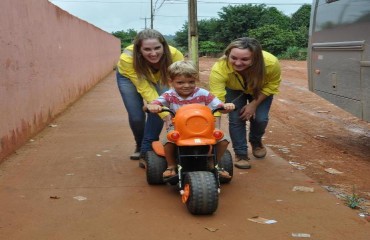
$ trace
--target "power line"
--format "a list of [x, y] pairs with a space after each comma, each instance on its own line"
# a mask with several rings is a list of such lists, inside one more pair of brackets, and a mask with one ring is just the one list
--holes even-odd
[[[160, 15], [159, 16], [158, 14], [154, 16], [163, 17], [180, 18], [188, 18], [188, 17], [187, 15], [181, 16], [177, 15], [177, 16], [164, 15]], [[215, 16], [199, 16], [198, 14], [198, 18], [208, 18], [217, 17]]]
[[91, 0], [85, 1], [69, 0], [48, 0], [51, 2], [66, 2], [83, 3], [95, 3], [112, 4], [118, 4], [116, 3], [120, 4], [124, 3], [124, 4], [128, 3], [126, 4], [134, 4], [138, 3], [142, 4], [146, 4], [149, 2], [136, 2], [138, 1], [133, 2], [129, 2], [115, 1], [97, 1]]
[[[219, 1], [215, 2], [207, 1], [198, 1], [198, 4], [221, 4], [240, 5], [253, 4], [257, 5], [261, 5], [263, 4], [268, 6], [281, 5], [281, 6], [296, 5], [301, 6], [299, 5], [310, 4], [308, 3], [278, 3], [274, 2], [270, 3], [262, 2], [264, 3], [254, 2], [235, 2]], [[142, 2], [144, 1], [139, 2], [137, 1], [133, 2], [119, 1], [109, 1], [89, 0], [85, 1], [69, 0], [48, 0], [51, 2], [64, 2], [85, 3], [92, 3], [113, 4], [136, 4], [140, 3], [141, 4], [146, 4], [149, 2]], [[161, 6], [165, 3], [166, 4], [188, 4], [188, 0], [172, 0], [168, 1], [162, 1]]]

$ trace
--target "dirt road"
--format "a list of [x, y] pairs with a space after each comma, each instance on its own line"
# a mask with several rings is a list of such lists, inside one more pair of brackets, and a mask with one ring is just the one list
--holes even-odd
[[[294, 239], [293, 233], [309, 233], [312, 239], [351, 239], [366, 240], [370, 234], [369, 222], [359, 216], [360, 210], [352, 210], [322, 186], [337, 186], [332, 183], [356, 185], [356, 191], [368, 193], [368, 156], [369, 125], [352, 117], [317, 98], [306, 90], [305, 65], [299, 62], [287, 64], [283, 61], [284, 77], [281, 94], [276, 97], [273, 107], [271, 121], [265, 141], [269, 147], [267, 157], [263, 160], [252, 159], [253, 168], [249, 170], [235, 169], [232, 183], [222, 185], [218, 209], [212, 216], [192, 216], [181, 202], [179, 192], [172, 186], [150, 186], [146, 183], [144, 170], [138, 167], [138, 163], [127, 158], [134, 148], [133, 138], [128, 127], [127, 117], [117, 89], [113, 73], [73, 105], [47, 128], [0, 165], [0, 240], [98, 239], [110, 240], [117, 239], [221, 239], [225, 240], [254, 239]], [[257, 216], [278, 221], [272, 224], [262, 224], [249, 221]], [[201, 61], [203, 82], [213, 60]], [[328, 166], [344, 172], [339, 175], [331, 175], [323, 170]], [[296, 185], [312, 188], [314, 192], [291, 191]], [[299, 170], [288, 161], [294, 161], [307, 168]], [[351, 131], [350, 123], [355, 123], [357, 131]], [[294, 70], [298, 72], [291, 76], [287, 73]], [[330, 111], [323, 114], [319, 110]], [[295, 92], [296, 99], [291, 96]]]
[[[360, 211], [369, 213], [370, 203], [370, 124], [355, 117], [314, 94], [308, 90], [307, 65], [306, 61], [288, 61], [282, 60], [282, 72], [283, 80], [280, 88], [281, 92], [275, 97], [271, 112], [271, 120], [265, 136], [265, 143], [278, 155], [282, 157], [341, 199], [345, 199], [355, 194], [360, 197], [359, 202]], [[209, 71], [215, 59], [203, 58], [200, 64], [202, 70], [202, 80], [205, 85], [208, 81]], [[329, 169], [337, 170], [341, 174], [331, 174]]]

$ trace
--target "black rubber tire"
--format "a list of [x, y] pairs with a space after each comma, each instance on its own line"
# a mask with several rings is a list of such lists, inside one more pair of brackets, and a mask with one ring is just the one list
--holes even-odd
[[[228, 172], [231, 177], [233, 176], [233, 161], [232, 156], [229, 150], [226, 150], [224, 154], [221, 159], [220, 163], [220, 167], [224, 169], [224, 170]], [[220, 177], [220, 183], [228, 183], [233, 179], [231, 178], [225, 179]]]
[[196, 215], [202, 215], [211, 214], [215, 212], [218, 206], [218, 189], [216, 179], [214, 174], [210, 172], [204, 171], [196, 171], [194, 172], [190, 172], [186, 174], [184, 181], [184, 186], [189, 183], [190, 188], [189, 197], [187, 200], [186, 204], [189, 212]]
[[146, 166], [146, 173], [147, 183], [151, 185], [153, 185], [164, 184], [163, 177], [163, 173], [166, 169], [167, 167], [167, 163], [164, 157], [158, 156], [155, 152], [151, 151], [148, 151], [145, 156], [147, 165]]

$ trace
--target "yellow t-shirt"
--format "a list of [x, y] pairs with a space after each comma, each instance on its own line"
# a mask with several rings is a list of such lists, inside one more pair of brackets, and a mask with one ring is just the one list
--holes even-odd
[[[134, 85], [135, 85], [138, 92], [146, 102], [150, 103], [152, 101], [158, 98], [158, 94], [153, 84], [150, 84], [150, 80], [144, 79], [139, 80], [137, 75], [133, 66], [133, 45], [129, 45], [131, 46], [126, 47], [121, 55], [118, 64], [117, 62], [117, 67], [120, 74], [131, 80]], [[171, 46], [169, 46], [173, 63], [174, 62], [179, 61], [184, 59], [183, 54], [175, 48]], [[153, 83], [155, 84], [159, 82], [161, 78], [160, 72], [156, 72], [158, 73], [153, 74]]]
[[[209, 80], [210, 92], [220, 99], [221, 101], [225, 102], [226, 91], [226, 87], [233, 90], [244, 90], [245, 93], [252, 94], [253, 89], [244, 89], [239, 80], [237, 79], [243, 79], [228, 63], [228, 59], [219, 59], [213, 66], [211, 72]], [[273, 95], [279, 93], [279, 87], [281, 80], [281, 71], [280, 64], [277, 58], [273, 55], [263, 50], [263, 55], [265, 64], [266, 72], [265, 79], [263, 80], [264, 84], [261, 91], [264, 95], [268, 96]]]

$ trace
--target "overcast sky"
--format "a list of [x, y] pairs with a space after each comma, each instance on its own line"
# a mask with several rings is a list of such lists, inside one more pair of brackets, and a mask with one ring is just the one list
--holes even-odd
[[[151, 4], [151, 0], [48, 0], [52, 3], [73, 15], [94, 25], [99, 28], [110, 33], [114, 31], [118, 31], [132, 29], [139, 31], [146, 27], [150, 28], [151, 23], [150, 18]], [[163, 34], [168, 35], [173, 35], [177, 31], [181, 30], [188, 17], [188, 0], [152, 0], [155, 11], [154, 16], [153, 26]], [[197, 10], [198, 20], [214, 18], [218, 18], [218, 12], [222, 12], [221, 8], [229, 5], [252, 4], [265, 4], [271, 7], [275, 7], [286, 15], [290, 16], [304, 4], [311, 4], [313, 0], [271, 0], [267, 1], [253, 0], [249, 1], [235, 0], [197, 0]]]

